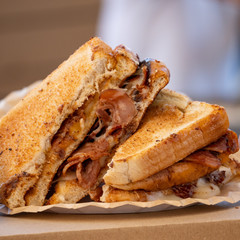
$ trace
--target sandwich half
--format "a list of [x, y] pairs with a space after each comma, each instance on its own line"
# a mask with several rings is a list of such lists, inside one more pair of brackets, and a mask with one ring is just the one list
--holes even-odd
[[[122, 101], [130, 102], [131, 107], [127, 116], [127, 121], [124, 126], [129, 124], [130, 120], [134, 124], [131, 118], [135, 118], [138, 110], [126, 92], [128, 87], [132, 84], [131, 78], [139, 68], [140, 64], [138, 57], [122, 45], [112, 49], [98, 38], [93, 38], [82, 46], [34, 89], [7, 114], [0, 121], [0, 203], [4, 204], [11, 209], [27, 205], [43, 205], [52, 183], [53, 178], [62, 167], [64, 162], [88, 139], [94, 139], [94, 134], [98, 135], [97, 130], [102, 123], [98, 121], [99, 115], [103, 114], [106, 119], [109, 111], [100, 113], [99, 107], [108, 97], [113, 95], [120, 106]], [[149, 104], [161, 88], [169, 82], [169, 73], [166, 66], [156, 61], [147, 61], [142, 71], [146, 76], [147, 82], [135, 81], [135, 90], [132, 95], [140, 102], [144, 96], [149, 96]], [[149, 76], [149, 66], [157, 65], [155, 75], [158, 80], [151, 83]], [[108, 120], [104, 124], [105, 129], [112, 122]], [[115, 125], [113, 131], [117, 132], [119, 126]], [[127, 126], [134, 131], [135, 127]], [[89, 137], [89, 132], [93, 133]], [[121, 118], [125, 116], [116, 116]]]
[[[23, 206], [26, 204], [25, 197], [26, 193], [38, 183], [45, 165], [49, 162], [57, 161], [61, 162], [83, 140], [94, 123], [96, 118], [95, 111], [99, 95], [103, 90], [119, 86], [121, 82], [135, 72], [139, 64], [138, 59], [135, 55], [125, 48], [121, 46], [113, 50], [98, 38], [93, 38], [82, 46], [34, 89], [5, 116], [0, 120], [0, 202], [11, 208]], [[48, 180], [41, 185], [43, 194], [47, 193], [49, 185], [49, 181], [54, 175], [52, 171], [46, 172], [49, 176]], [[61, 142], [57, 142], [61, 137]], [[41, 199], [46, 199], [42, 195]]]
[[221, 186], [240, 174], [240, 166], [238, 162], [228, 157], [239, 150], [237, 135], [232, 131], [228, 129], [229, 125], [227, 114], [223, 107], [202, 102], [192, 101], [187, 97], [181, 94], [165, 89], [159, 93], [159, 94], [152, 105], [148, 109], [137, 132], [118, 148], [109, 166], [109, 169], [104, 177], [103, 194], [100, 201], [106, 202], [127, 201], [147, 201], [172, 197], [185, 198], [189, 197], [206, 198], [220, 193]]

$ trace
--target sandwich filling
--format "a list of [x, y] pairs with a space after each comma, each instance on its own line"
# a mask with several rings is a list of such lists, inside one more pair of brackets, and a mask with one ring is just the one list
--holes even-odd
[[[70, 175], [74, 178], [77, 178], [80, 186], [84, 189], [89, 189], [95, 186], [101, 169], [106, 166], [106, 162], [114, 148], [119, 144], [125, 140], [136, 130], [133, 121], [138, 113], [139, 108], [141, 108], [141, 102], [148, 96], [149, 88], [149, 77], [151, 74], [151, 60], [143, 61], [134, 75], [125, 80], [119, 89], [110, 89], [103, 91], [100, 95], [96, 112], [97, 116], [97, 120], [84, 141], [80, 146], [65, 162], [58, 173], [59, 180], [64, 180], [64, 178]], [[70, 173], [75, 172], [75, 175]]]
[[110, 89], [104, 91], [100, 96], [97, 112], [98, 119], [96, 123], [93, 131], [89, 134], [87, 139], [85, 143], [67, 160], [68, 163], [64, 167], [62, 172], [64, 176], [69, 168], [75, 165], [76, 167], [76, 176], [80, 185], [84, 188], [89, 188], [93, 186], [96, 181], [101, 168], [103, 165], [100, 160], [103, 157], [109, 156], [109, 152], [115, 144], [117, 144], [124, 132], [125, 127], [130, 123], [136, 114], [136, 111], [134, 103], [130, 97], [126, 94], [124, 90], [120, 89]]

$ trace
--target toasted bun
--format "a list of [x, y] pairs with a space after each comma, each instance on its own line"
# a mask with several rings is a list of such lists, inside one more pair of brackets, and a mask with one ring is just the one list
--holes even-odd
[[[109, 85], [119, 83], [119, 76], [118, 69], [120, 65], [125, 64], [121, 74], [123, 78], [132, 74], [136, 69], [138, 60], [135, 56], [125, 57], [121, 54], [114, 56], [112, 49], [98, 38], [93, 38], [82, 46], [32, 91], [5, 116], [1, 119], [0, 124], [0, 202], [11, 208], [17, 207], [25, 205], [24, 196], [27, 191], [35, 184], [39, 177], [46, 160], [45, 154], [50, 147], [51, 140], [60, 127], [64, 119], [72, 113], [78, 108], [81, 107], [88, 97], [93, 95], [99, 91], [100, 86]], [[119, 59], [122, 64], [117, 64]], [[126, 57], [129, 65], [126, 65]]]
[[195, 151], [215, 141], [226, 132], [229, 126], [228, 118], [224, 108], [216, 105], [212, 105], [202, 102], [192, 101], [185, 96], [169, 90], [163, 89], [149, 108], [144, 117], [141, 125], [137, 132], [118, 148], [107, 173], [104, 177], [104, 180], [107, 185], [117, 185], [126, 184], [144, 179], [160, 171], [181, 160]]

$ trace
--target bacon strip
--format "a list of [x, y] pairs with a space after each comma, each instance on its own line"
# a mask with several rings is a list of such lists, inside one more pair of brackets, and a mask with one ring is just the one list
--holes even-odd
[[81, 162], [77, 165], [76, 174], [78, 181], [84, 189], [86, 189], [92, 187], [95, 183], [96, 181], [101, 168], [100, 163], [99, 161], [94, 161], [90, 160], [89, 161], [84, 169], [82, 162]]
[[193, 196], [195, 188], [196, 188], [196, 181], [194, 181], [194, 182], [182, 184], [180, 185], [174, 186], [170, 189], [172, 189], [174, 194], [179, 197], [184, 198], [189, 198]]

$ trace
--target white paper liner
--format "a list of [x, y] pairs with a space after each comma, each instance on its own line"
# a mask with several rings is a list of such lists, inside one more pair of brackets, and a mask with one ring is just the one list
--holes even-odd
[[[16, 208], [12, 210], [8, 209], [4, 204], [0, 204], [0, 213], [11, 215], [22, 213], [27, 213], [48, 212], [55, 213], [78, 214], [108, 214], [131, 213], [152, 212], [159, 211], [170, 210], [188, 206], [195, 204], [214, 205], [219, 204], [224, 202], [232, 204], [236, 203], [240, 201], [240, 179], [236, 179], [222, 187], [221, 191], [221, 195], [212, 197], [207, 199], [197, 199], [191, 198], [175, 200], [157, 200], [149, 202], [123, 202], [109, 203], [87, 202], [75, 204], [61, 204], [42, 206], [29, 206]], [[40, 82], [37, 82], [21, 90], [12, 92], [4, 99], [0, 101], [0, 118], [5, 114], [19, 101], [32, 89]], [[239, 152], [233, 156], [240, 161], [240, 152]]]

